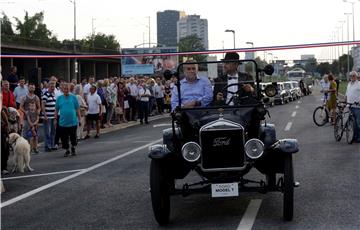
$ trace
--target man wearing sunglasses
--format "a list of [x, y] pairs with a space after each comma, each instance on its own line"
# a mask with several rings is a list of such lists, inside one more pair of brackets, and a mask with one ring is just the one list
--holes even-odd
[[[213, 93], [211, 83], [209, 79], [205, 77], [198, 76], [198, 65], [193, 62], [195, 61], [187, 61], [183, 66], [185, 77], [180, 81], [181, 107], [183, 108], [206, 107], [212, 102], [213, 98]], [[179, 101], [178, 90], [175, 86], [172, 91], [172, 95], [171, 100], [172, 111], [179, 105]]]

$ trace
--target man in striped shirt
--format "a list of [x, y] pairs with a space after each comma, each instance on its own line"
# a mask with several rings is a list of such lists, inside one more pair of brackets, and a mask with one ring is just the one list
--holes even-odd
[[54, 121], [55, 115], [55, 107], [56, 103], [55, 90], [55, 82], [50, 82], [48, 87], [48, 91], [44, 93], [43, 97], [42, 98], [42, 111], [44, 115], [45, 145], [45, 151], [50, 151], [55, 148], [54, 142], [55, 132], [55, 125]]

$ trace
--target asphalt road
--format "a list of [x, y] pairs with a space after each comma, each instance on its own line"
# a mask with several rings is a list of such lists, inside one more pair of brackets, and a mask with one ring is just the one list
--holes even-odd
[[[143, 126], [138, 125], [105, 134], [98, 139], [92, 139], [81, 142], [78, 147], [78, 157], [63, 158], [63, 151], [47, 153], [32, 156], [31, 166], [36, 170], [30, 173], [11, 175], [6, 177], [33, 176], [25, 178], [16, 178], [4, 180], [7, 192], [2, 194], [1, 223], [2, 229], [153, 229], [160, 229], [153, 217], [149, 189], [149, 170], [150, 160], [147, 156], [147, 146], [160, 140], [162, 128], [170, 127], [170, 118], [164, 118]], [[290, 222], [282, 222], [282, 193], [259, 194], [255, 193], [241, 193], [239, 197], [214, 199], [207, 195], [195, 195], [184, 198], [180, 196], [172, 198], [171, 222], [166, 229], [236, 229], [249, 219], [249, 212], [253, 203], [257, 202], [259, 209], [252, 213], [250, 217], [255, 219], [253, 224], [247, 225], [255, 229], [360, 229], [360, 178], [360, 144], [347, 145], [345, 141], [335, 142], [331, 126], [317, 127], [312, 122], [312, 110], [320, 103], [318, 95], [311, 95], [294, 102], [270, 108], [271, 118], [267, 121], [276, 124], [278, 138], [297, 138], [300, 145], [300, 151], [294, 155], [295, 178], [301, 185], [295, 191], [294, 221]], [[253, 179], [263, 179], [260, 173], [254, 170], [248, 175]], [[34, 176], [38, 174], [46, 175]]]

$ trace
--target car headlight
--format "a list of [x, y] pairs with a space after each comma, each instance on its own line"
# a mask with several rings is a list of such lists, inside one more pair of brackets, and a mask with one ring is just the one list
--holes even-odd
[[187, 143], [183, 145], [182, 150], [182, 154], [184, 159], [189, 162], [193, 162], [197, 161], [200, 157], [201, 153], [201, 148], [198, 143], [192, 142], [187, 142]]
[[245, 152], [248, 157], [252, 159], [256, 159], [262, 156], [262, 155], [264, 151], [264, 146], [263, 142], [258, 139], [251, 139], [247, 141], [245, 145]]

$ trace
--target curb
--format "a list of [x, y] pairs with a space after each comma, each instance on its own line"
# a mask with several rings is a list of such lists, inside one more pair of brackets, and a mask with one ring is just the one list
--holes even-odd
[[[130, 121], [126, 123], [117, 124], [112, 127], [107, 128], [103, 129], [100, 129], [100, 134], [104, 134], [112, 132], [123, 129], [134, 126], [141, 125], [138, 120], [134, 121]], [[163, 115], [157, 115], [149, 117], [149, 122], [154, 121], [165, 118], [170, 118], [170, 114], [168, 113], [167, 113]], [[38, 143], [38, 147], [43, 147], [44, 143], [44, 141]], [[146, 127], [150, 127], [152, 126], [148, 126]], [[90, 134], [92, 131], [91, 129]], [[83, 139], [82, 141], [84, 141]]]

